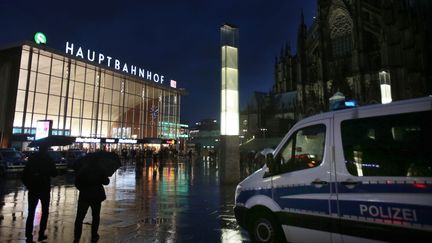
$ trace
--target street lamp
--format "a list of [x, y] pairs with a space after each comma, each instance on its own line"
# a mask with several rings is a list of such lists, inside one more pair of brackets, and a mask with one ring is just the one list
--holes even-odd
[[388, 71], [382, 70], [384, 71], [379, 72], [379, 76], [381, 95], [381, 100], [382, 104], [392, 103], [391, 88], [390, 74]]

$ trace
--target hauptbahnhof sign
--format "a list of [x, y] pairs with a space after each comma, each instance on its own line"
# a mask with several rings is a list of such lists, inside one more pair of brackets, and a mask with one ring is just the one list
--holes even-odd
[[109, 67], [129, 74], [134, 75], [147, 80], [153, 81], [157, 83], [163, 84], [165, 76], [157, 73], [151, 72], [151, 71], [134, 65], [130, 65], [117, 59], [110, 56], [87, 49], [84, 49], [80, 46], [75, 45], [69, 42], [66, 42], [65, 50], [66, 54], [67, 54], [87, 60], [91, 62], [96, 62], [99, 64], [105, 65]]

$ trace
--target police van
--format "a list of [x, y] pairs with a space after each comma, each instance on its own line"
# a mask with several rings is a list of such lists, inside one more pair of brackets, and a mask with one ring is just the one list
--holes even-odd
[[383, 104], [371, 105], [337, 110], [309, 117], [295, 124], [273, 152], [266, 157], [266, 165], [239, 183], [236, 189], [234, 210], [238, 224], [248, 230], [251, 240], [255, 242], [376, 242], [384, 241], [397, 242], [429, 242], [432, 238], [432, 96]]

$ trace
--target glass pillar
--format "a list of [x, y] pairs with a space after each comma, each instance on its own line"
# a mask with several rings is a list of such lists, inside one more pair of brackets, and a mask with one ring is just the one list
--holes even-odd
[[222, 85], [221, 90], [221, 135], [239, 135], [239, 105], [238, 82], [238, 30], [236, 27], [226, 24], [221, 27], [221, 50], [222, 54], [221, 77], [221, 81]]

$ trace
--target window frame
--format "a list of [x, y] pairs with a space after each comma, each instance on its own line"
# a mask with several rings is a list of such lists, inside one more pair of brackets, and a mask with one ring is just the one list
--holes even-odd
[[[325, 122], [318, 122], [320, 123], [309, 124], [305, 126], [301, 127], [292, 132], [282, 147], [277, 153], [275, 158], [268, 161], [269, 168], [269, 172], [264, 176], [273, 176], [282, 174], [295, 172], [303, 170], [307, 170], [312, 169], [318, 167], [323, 164], [325, 156], [325, 147], [327, 139], [327, 135], [329, 130]], [[322, 149], [321, 160], [315, 165], [311, 167], [305, 163], [306, 166], [300, 166], [298, 165], [292, 168], [283, 168], [284, 165], [289, 165], [296, 162], [300, 161], [300, 159], [293, 160], [296, 154], [296, 148], [298, 136], [299, 132], [308, 129], [322, 129], [318, 132], [324, 134], [322, 145]], [[291, 146], [291, 155], [289, 156], [291, 161], [285, 161], [283, 154], [288, 146]]]

